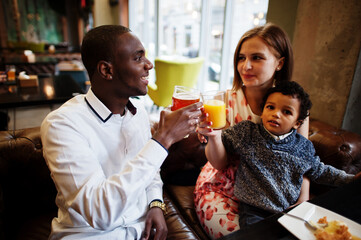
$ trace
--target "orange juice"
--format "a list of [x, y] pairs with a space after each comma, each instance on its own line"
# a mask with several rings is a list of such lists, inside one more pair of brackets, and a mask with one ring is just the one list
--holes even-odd
[[225, 127], [226, 123], [226, 109], [224, 101], [213, 99], [205, 101], [203, 105], [205, 110], [208, 114], [208, 119], [210, 122], [211, 120], [213, 124], [212, 127], [214, 129], [219, 129]]

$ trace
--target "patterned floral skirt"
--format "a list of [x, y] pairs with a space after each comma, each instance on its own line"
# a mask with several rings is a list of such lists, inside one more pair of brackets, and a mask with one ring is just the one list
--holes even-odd
[[208, 161], [203, 168], [199, 176], [195, 187], [194, 198], [196, 212], [202, 226], [211, 238], [214, 239], [221, 237], [239, 229], [238, 216], [238, 200], [234, 195], [235, 174], [236, 174], [238, 163], [236, 162], [226, 169], [219, 171], [213, 168], [211, 164]]

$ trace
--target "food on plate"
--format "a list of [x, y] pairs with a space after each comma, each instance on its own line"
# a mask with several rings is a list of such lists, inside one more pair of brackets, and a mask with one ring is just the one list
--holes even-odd
[[323, 216], [325, 217], [319, 219], [317, 223], [317, 229], [314, 234], [317, 240], [361, 240], [361, 239], [351, 234], [348, 227], [344, 222], [336, 220], [330, 221], [328, 221], [326, 216]]

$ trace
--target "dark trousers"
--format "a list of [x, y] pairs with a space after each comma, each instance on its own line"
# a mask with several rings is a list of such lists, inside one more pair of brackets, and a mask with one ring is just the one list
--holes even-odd
[[258, 222], [262, 220], [267, 217], [271, 216], [274, 213], [255, 207], [244, 203], [240, 203], [238, 209], [239, 207], [239, 221], [240, 229], [246, 228], [250, 225]]

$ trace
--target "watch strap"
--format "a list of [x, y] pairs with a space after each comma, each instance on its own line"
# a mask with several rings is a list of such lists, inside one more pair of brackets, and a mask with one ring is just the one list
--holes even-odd
[[149, 207], [150, 209], [156, 207], [160, 208], [163, 212], [164, 215], [168, 214], [167, 213], [166, 208], [166, 204], [159, 200], [153, 200], [149, 205]]

